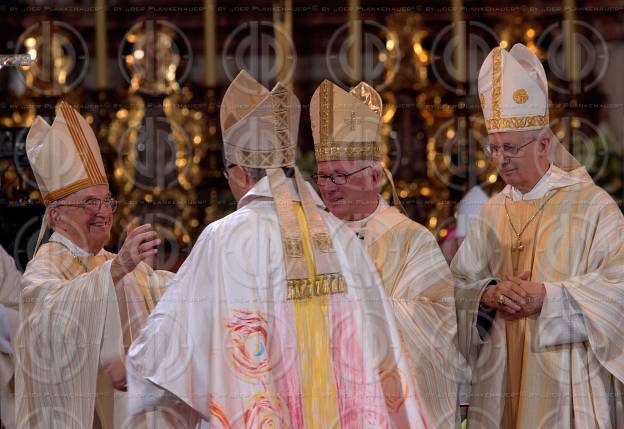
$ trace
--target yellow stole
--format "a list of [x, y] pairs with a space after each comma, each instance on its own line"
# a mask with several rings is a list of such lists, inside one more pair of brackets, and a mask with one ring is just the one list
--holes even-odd
[[[310, 429], [317, 428], [322, 429], [326, 427], [328, 422], [333, 422], [332, 428], [340, 429], [336, 384], [332, 363], [330, 323], [329, 295], [313, 296], [307, 299], [293, 300], [300, 368], [300, 382], [303, 401], [303, 419], [305, 428]], [[295, 202], [294, 207], [302, 235], [304, 252], [310, 273], [314, 273], [312, 280], [316, 279], [316, 270], [309, 238], [309, 233], [301, 203]]]

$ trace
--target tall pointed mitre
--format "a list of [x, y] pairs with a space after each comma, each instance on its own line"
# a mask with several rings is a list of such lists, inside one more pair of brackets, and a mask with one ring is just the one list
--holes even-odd
[[579, 163], [561, 144], [549, 127], [548, 92], [548, 84], [543, 66], [535, 54], [524, 45], [519, 43], [514, 45], [509, 52], [500, 47], [494, 48], [487, 57], [481, 67], [478, 79], [478, 91], [482, 109], [488, 133], [534, 130], [544, 130], [548, 132], [551, 139], [551, 159], [556, 165], [565, 170], [570, 170], [580, 167]]
[[220, 115], [225, 157], [229, 161], [238, 165], [257, 168], [274, 168], [288, 166], [294, 166], [300, 114], [300, 103], [295, 94], [279, 82], [271, 92], [254, 79], [250, 74], [243, 70], [237, 75], [228, 88], [222, 101]]
[[[278, 217], [287, 277], [287, 299], [306, 299], [312, 296], [346, 292], [346, 285], [337, 260], [331, 237], [318, 209], [315, 205], [311, 192], [295, 164], [300, 111], [300, 104], [296, 96], [280, 82], [270, 92], [245, 71], [241, 71], [227, 89], [222, 102], [220, 116], [226, 161], [240, 166], [265, 169], [267, 174]], [[294, 167], [296, 185], [307, 227], [307, 241], [300, 226], [294, 201], [287, 178], [281, 167]], [[315, 268], [312, 272], [304, 256], [305, 241], [310, 243]]]
[[310, 112], [315, 151], [317, 161], [350, 160], [369, 160], [382, 161], [385, 155], [385, 148], [380, 134], [381, 128], [382, 101], [380, 95], [368, 84], [361, 82], [348, 92], [328, 80], [324, 80], [314, 93], [310, 103]]
[[95, 185], [108, 184], [96, 136], [85, 119], [67, 103], [61, 102], [55, 119], [50, 126], [41, 116], [37, 116], [30, 129], [26, 139], [26, 149], [27, 155], [46, 205], [63, 198], [79, 190]]
[[[328, 80], [324, 80], [314, 93], [310, 105], [311, 124], [317, 162], [344, 160], [368, 160], [381, 162], [386, 154], [386, 149], [381, 136], [382, 118], [382, 110], [383, 106], [381, 96], [372, 86], [364, 82], [360, 82], [348, 92]], [[381, 163], [384, 172], [391, 186], [394, 206], [405, 212], [399, 200], [391, 172]]]

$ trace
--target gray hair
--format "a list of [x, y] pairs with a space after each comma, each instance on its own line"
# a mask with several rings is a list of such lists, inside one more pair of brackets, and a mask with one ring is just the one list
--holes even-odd
[[253, 180], [258, 181], [264, 177], [266, 176], [266, 169], [262, 168], [258, 168], [241, 166], [241, 167]]
[[[262, 168], [257, 168], [251, 167], [241, 166], [248, 175], [256, 182], [266, 176], [266, 169]], [[294, 167], [281, 167], [286, 177], [290, 178], [294, 177]]]

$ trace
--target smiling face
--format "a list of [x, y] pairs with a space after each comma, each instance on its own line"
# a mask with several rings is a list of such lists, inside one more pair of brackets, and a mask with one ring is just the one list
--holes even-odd
[[107, 185], [96, 185], [78, 191], [58, 201], [50, 210], [51, 225], [54, 230], [60, 232], [81, 248], [95, 254], [99, 252], [110, 239], [113, 216], [113, 211], [111, 206], [105, 203], [101, 204], [98, 211], [85, 206], [81, 207], [86, 202], [92, 199], [104, 200], [111, 195]]
[[381, 171], [377, 164], [369, 161], [354, 160], [350, 161], [322, 161], [318, 163], [318, 176], [334, 176], [338, 174], [348, 174], [364, 169], [348, 177], [346, 184], [338, 185], [326, 178], [317, 183], [322, 197], [328, 209], [338, 218], [349, 221], [363, 219], [372, 213], [377, 208], [379, 187], [381, 182]]
[[[492, 156], [498, 172], [505, 183], [510, 185], [525, 193], [531, 190], [547, 170], [549, 165], [548, 157], [550, 146], [550, 137], [546, 134], [542, 134], [538, 131], [523, 131], [521, 132], [503, 132], [493, 133], [488, 135], [489, 144], [493, 147], [498, 148]], [[517, 154], [509, 155], [505, 155], [501, 149], [506, 144], [510, 144], [519, 146], [527, 145], [520, 149]]]

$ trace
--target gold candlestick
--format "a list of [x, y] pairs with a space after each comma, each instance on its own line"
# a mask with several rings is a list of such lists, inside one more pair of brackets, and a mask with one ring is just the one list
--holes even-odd
[[292, 29], [292, 0], [278, 0], [273, 2], [273, 13], [274, 35], [278, 48], [278, 55], [280, 55], [281, 66], [278, 73], [278, 80], [292, 90], [292, 60], [293, 56]]
[[217, 60], [216, 45], [216, 0], [204, 0], [204, 41], [205, 73], [205, 83], [207, 87], [215, 87], [217, 83], [217, 69], [216, 64]]
[[457, 74], [457, 81], [463, 84], [467, 81], [466, 70], [466, 24], [464, 20], [463, 5], [463, 0], [452, 0], [452, 13], [454, 37], [457, 42], [456, 48], [454, 52], [454, 57], [455, 67]]
[[97, 89], [105, 89], [107, 86], [107, 58], [106, 23], [106, 0], [96, 0], [96, 24], [95, 28], [96, 44], [96, 85]]
[[361, 33], [361, 23], [359, 15], [359, 7], [360, 3], [359, 0], [349, 0], [349, 12], [348, 16], [349, 24], [349, 38], [352, 42], [350, 51], [349, 52], [349, 61], [352, 83], [357, 83], [362, 80], [361, 59], [362, 44]]
[[576, 47], [575, 32], [575, 0], [564, 0], [564, 30], [566, 35], [565, 40], [565, 47], [568, 70], [568, 78], [570, 82], [570, 87], [572, 91], [572, 95], [579, 93], [578, 82]]

